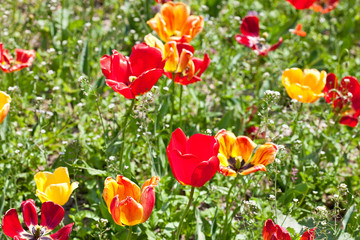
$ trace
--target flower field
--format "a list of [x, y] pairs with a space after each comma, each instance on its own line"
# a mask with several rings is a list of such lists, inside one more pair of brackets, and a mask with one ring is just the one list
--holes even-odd
[[201, 0], [197, 1], [145, 0], [44, 0], [3, 0], [0, 6], [0, 218], [0, 239], [35, 240], [130, 239], [269, 240], [360, 239], [360, 123], [360, 0]]

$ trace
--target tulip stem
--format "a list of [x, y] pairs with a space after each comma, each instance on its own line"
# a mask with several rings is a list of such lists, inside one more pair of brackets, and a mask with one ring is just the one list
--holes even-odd
[[260, 79], [258, 71], [259, 71], [259, 67], [261, 62], [261, 56], [259, 55], [257, 60], [255, 72], [256, 80], [256, 93], [259, 97], [260, 95]]
[[129, 226], [128, 231], [127, 240], [130, 240], [132, 237], [132, 226]]
[[300, 102], [300, 106], [297, 113], [294, 123], [295, 124], [292, 132], [294, 133], [292, 134], [295, 134], [297, 129], [298, 121], [303, 109], [303, 105], [305, 104], [301, 103]]
[[227, 236], [228, 217], [230, 205], [230, 197], [233, 189], [237, 182], [238, 177], [238, 173], [236, 177], [235, 177], [229, 190], [226, 199], [226, 206], [225, 219], [223, 231], [223, 239], [225, 240]]
[[123, 169], [123, 157], [125, 149], [125, 134], [128, 120], [130, 113], [133, 109], [135, 104], [135, 98], [134, 98], [131, 103], [130, 107], [127, 110], [125, 114], [125, 118], [123, 123], [122, 132], [122, 139], [121, 143], [122, 145], [120, 154], [119, 159], [120, 169], [121, 173]]
[[179, 107], [179, 111], [180, 125], [180, 129], [182, 126], [182, 101], [183, 89], [183, 85], [180, 85], [180, 92]]
[[183, 215], [181, 217], [177, 231], [176, 236], [176, 238], [174, 239], [178, 240], [180, 236], [183, 222], [185, 217], [186, 217], [187, 214], [193, 199], [193, 195], [194, 193], [195, 187], [193, 187], [192, 186], [191, 191], [189, 198], [189, 201], [184, 212], [183, 211]]

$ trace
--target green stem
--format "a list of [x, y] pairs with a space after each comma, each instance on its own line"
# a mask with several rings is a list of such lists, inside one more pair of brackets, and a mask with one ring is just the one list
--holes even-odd
[[125, 134], [128, 120], [130, 113], [130, 111], [132, 111], [135, 104], [135, 97], [132, 101], [131, 105], [130, 105], [125, 114], [125, 118], [123, 123], [122, 132], [122, 139], [121, 143], [122, 145], [119, 158], [120, 156], [119, 162], [120, 166], [120, 170], [122, 173], [123, 167], [123, 158], [125, 147]]
[[130, 240], [132, 237], [132, 226], [129, 226], [127, 238], [127, 240]]
[[223, 239], [225, 240], [227, 236], [228, 217], [230, 206], [230, 197], [233, 189], [237, 182], [238, 177], [238, 173], [236, 177], [235, 177], [229, 190], [226, 199], [226, 207], [225, 218], [223, 232]]
[[257, 60], [256, 69], [254, 75], [256, 78], [256, 93], [258, 97], [260, 94], [260, 79], [259, 75], [258, 71], [259, 73], [259, 68], [261, 61], [261, 56], [259, 55]]
[[173, 118], [175, 110], [175, 73], [173, 73], [173, 76], [171, 90], [171, 106], [172, 104], [171, 112], [170, 127], [170, 131], [172, 131], [173, 123]]
[[180, 92], [179, 107], [179, 113], [180, 123], [180, 127], [182, 127], [182, 101], [183, 89], [183, 85], [180, 85]]
[[303, 105], [305, 104], [301, 103], [300, 102], [300, 107], [299, 107], [297, 115], [295, 119], [294, 124], [295, 124], [292, 132], [294, 133], [292, 134], [295, 134], [297, 129], [298, 121], [303, 109]]
[[175, 240], [176, 239], [177, 240], [179, 239], [182, 227], [183, 221], [187, 214], [193, 199], [193, 195], [194, 193], [195, 187], [192, 187], [191, 192], [189, 197], [189, 201], [184, 212], [183, 211], [183, 215], [181, 217], [177, 231], [176, 236]]

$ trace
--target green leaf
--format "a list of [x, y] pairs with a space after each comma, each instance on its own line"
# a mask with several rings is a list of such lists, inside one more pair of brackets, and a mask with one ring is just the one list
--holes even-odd
[[204, 233], [202, 232], [202, 228], [203, 224], [201, 218], [198, 208], [197, 207], [195, 211], [196, 225], [196, 239], [200, 240], [204, 240], [206, 239]]

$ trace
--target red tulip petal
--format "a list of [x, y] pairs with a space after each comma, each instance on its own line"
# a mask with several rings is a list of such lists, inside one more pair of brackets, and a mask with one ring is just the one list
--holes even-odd
[[239, 43], [249, 48], [253, 48], [254, 44], [253, 42], [255, 41], [251, 41], [247, 36], [243, 36], [239, 34], [236, 34], [235, 36], [235, 40]]
[[183, 49], [190, 51], [193, 55], [194, 54], [194, 50], [195, 51], [193, 46], [187, 43], [177, 43], [176, 46], [178, 53], [181, 53]]
[[192, 58], [193, 63], [194, 61], [195, 68], [195, 72], [196, 76], [201, 77], [202, 73], [207, 69], [209, 65], [211, 60], [210, 59], [208, 54], [205, 54], [204, 57], [204, 59], [196, 58]]
[[343, 116], [340, 120], [340, 124], [346, 125], [354, 128], [355, 127], [357, 126], [358, 122], [358, 118], [356, 118], [352, 116], [348, 115], [349, 116]]
[[315, 238], [315, 228], [311, 229], [305, 232], [300, 239], [301, 240], [314, 240]]
[[24, 231], [20, 223], [16, 209], [9, 209], [5, 214], [5, 215], [2, 221], [2, 227], [4, 234], [12, 238], [16, 237], [14, 236], [21, 237], [21, 233], [24, 232]]
[[300, 10], [309, 8], [313, 5], [316, 0], [286, 0], [291, 3], [295, 8]]
[[207, 161], [201, 162], [194, 170], [191, 179], [191, 186], [197, 187], [201, 187], [214, 176], [219, 169], [219, 164], [220, 164], [219, 160], [217, 156], [213, 156]]
[[27, 227], [30, 229], [30, 226], [34, 226], [38, 224], [38, 219], [36, 207], [35, 203], [32, 199], [28, 199], [30, 200], [23, 201], [21, 205], [22, 210], [23, 214], [24, 221]]
[[111, 56], [105, 55], [101, 58], [100, 63], [102, 71], [105, 77], [108, 79], [114, 80], [114, 81], [128, 85], [130, 84], [129, 79], [129, 78], [132, 74], [129, 62], [126, 57], [120, 54], [115, 50], [113, 50], [113, 54]]
[[35, 54], [36, 55], [34, 50], [33, 50], [15, 49], [16, 58], [16, 62], [20, 64], [23, 64], [24, 68], [26, 65], [26, 67], [30, 66], [35, 58]]
[[134, 76], [138, 77], [145, 72], [152, 69], [159, 68], [160, 68], [163, 62], [162, 59], [162, 55], [161, 51], [157, 48], [151, 47], [143, 43], [142, 44], [138, 44], [133, 47], [132, 52], [129, 58], [129, 63], [130, 61], [132, 71]]
[[63, 218], [65, 213], [64, 209], [61, 206], [50, 201], [43, 203], [41, 209], [41, 226], [47, 227], [49, 231], [50, 231], [60, 224]]
[[276, 225], [277, 230], [276, 234], [278, 239], [285, 240], [291, 240], [291, 239], [290, 235], [286, 229], [278, 225]]
[[325, 94], [324, 97], [327, 102], [327, 103], [331, 103], [338, 95], [335, 90], [338, 88], [338, 80], [335, 74], [333, 73], [329, 73], [328, 75], [327, 73], [326, 84], [323, 90], [324, 94]]
[[177, 150], [184, 154], [186, 153], [186, 146], [187, 138], [183, 131], [179, 128], [178, 128], [172, 133], [170, 142], [167, 148], [167, 150], [173, 151], [171, 150]]
[[202, 134], [196, 134], [192, 136], [191, 136], [187, 142], [186, 145], [186, 152], [187, 154], [191, 154], [197, 157], [202, 161], [208, 161], [211, 157], [216, 156], [217, 156], [219, 148], [219, 145], [215, 137]]
[[241, 32], [244, 36], [257, 37], [259, 37], [259, 19], [255, 16], [247, 16], [245, 17], [244, 17], [240, 28]]
[[188, 85], [196, 82], [201, 81], [201, 78], [197, 76], [193, 76], [193, 78], [189, 80], [187, 77], [188, 76], [181, 76], [180, 74], [176, 74], [175, 81], [174, 79], [175, 83], [177, 83], [183, 85]]
[[266, 219], [263, 229], [263, 240], [271, 240], [273, 235], [276, 233], [276, 226], [274, 222], [270, 219], [268, 219], [267, 221]]
[[69, 224], [65, 226], [60, 229], [55, 233], [50, 235], [50, 236], [52, 239], [53, 240], [68, 240], [72, 230], [72, 228], [74, 224], [75, 223], [70, 223], [72, 224]]
[[107, 85], [113, 89], [116, 92], [122, 95], [126, 98], [128, 99], [132, 99], [136, 97], [135, 96], [131, 90], [126, 84], [119, 82], [113, 81], [115, 80], [106, 79], [105, 81]]
[[134, 96], [140, 95], [151, 90], [151, 89], [157, 82], [162, 75], [164, 71], [161, 69], [152, 69], [142, 74], [136, 79], [131, 83], [130, 88]]
[[279, 41], [275, 44], [270, 47], [269, 51], [273, 51], [277, 49], [282, 43], [283, 41], [283, 39], [284, 38], [280, 37]]
[[141, 199], [141, 204], [143, 207], [143, 214], [141, 222], [143, 223], [143, 222], [147, 221], [151, 214], [153, 210], [155, 203], [155, 190], [153, 186], [151, 184], [143, 189]]
[[360, 85], [358, 81], [355, 77], [351, 76], [347, 76], [342, 79], [339, 90], [340, 90], [343, 95], [345, 95], [349, 93], [349, 91], [352, 95], [351, 102], [352, 102], [352, 106], [354, 109], [356, 111], [360, 109]]

